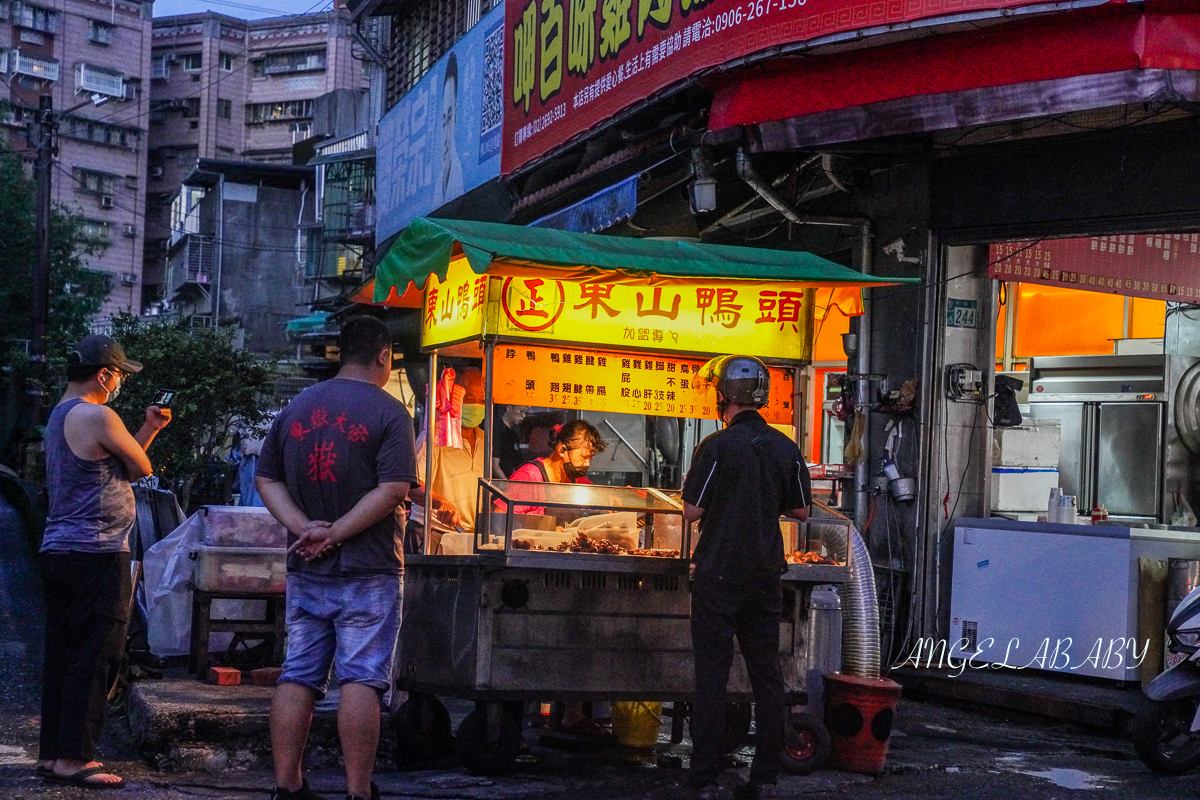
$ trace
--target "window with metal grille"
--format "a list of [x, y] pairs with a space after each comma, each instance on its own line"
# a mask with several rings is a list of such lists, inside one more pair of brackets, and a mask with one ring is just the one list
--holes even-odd
[[107, 173], [79, 168], [74, 168], [72, 171], [77, 191], [101, 195], [110, 195], [114, 194], [117, 176]]
[[232, 119], [232, 101], [228, 99], [217, 99], [217, 107], [218, 117], [222, 119]]
[[387, 109], [393, 107], [463, 35], [487, 13], [500, 4], [501, 0], [420, 0], [391, 19], [391, 37], [387, 70]]
[[90, 220], [86, 219], [79, 222], [78, 237], [80, 241], [92, 243], [108, 243], [112, 242], [111, 225], [108, 221]]
[[12, 20], [14, 25], [51, 34], [59, 33], [60, 16], [57, 11], [44, 8], [23, 2], [14, 2], [12, 8]]
[[114, 26], [99, 21], [89, 20], [88, 26], [89, 34], [89, 42], [107, 45], [112, 43], [113, 39]]
[[326, 53], [325, 48], [310, 50], [268, 54], [263, 61], [263, 71], [264, 75], [307, 71], [322, 70], [326, 68]]
[[246, 121], [250, 123], [265, 122], [283, 120], [312, 118], [313, 112], [313, 100], [299, 100], [284, 102], [246, 104]]

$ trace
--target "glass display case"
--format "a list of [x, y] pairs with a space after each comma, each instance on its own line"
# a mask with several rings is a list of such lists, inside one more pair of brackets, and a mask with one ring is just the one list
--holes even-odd
[[[696, 528], [683, 519], [683, 504], [679, 491], [583, 484], [525, 482], [480, 479], [476, 532], [442, 536], [442, 553], [523, 555], [534, 554], [649, 557], [679, 560], [689, 559], [700, 537]], [[780, 529], [789, 570], [807, 565], [844, 567], [847, 563], [849, 520], [814, 509], [814, 515], [806, 522], [781, 518]], [[449, 540], [463, 540], [447, 547]]]
[[686, 558], [691, 551], [691, 533], [683, 518], [683, 505], [677, 494], [649, 488], [616, 487], [590, 484], [540, 483], [480, 479], [474, 552], [586, 554], [616, 556], [639, 556], [678, 559]]

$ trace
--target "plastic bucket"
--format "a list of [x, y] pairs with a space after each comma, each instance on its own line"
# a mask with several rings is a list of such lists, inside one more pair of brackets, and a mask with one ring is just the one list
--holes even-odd
[[662, 718], [662, 702], [626, 701], [617, 701], [612, 704], [611, 720], [613, 733], [620, 744], [630, 747], [651, 748], [658, 744], [658, 736]]
[[829, 766], [841, 770], [873, 775], [883, 772], [896, 707], [901, 693], [901, 686], [892, 680], [859, 678], [836, 673], [826, 673], [824, 677], [824, 717], [831, 736], [832, 745]]

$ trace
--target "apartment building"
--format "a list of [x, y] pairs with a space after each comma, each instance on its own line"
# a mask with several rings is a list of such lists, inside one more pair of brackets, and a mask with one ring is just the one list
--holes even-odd
[[[248, 21], [211, 12], [158, 18], [153, 21], [149, 124], [149, 193], [146, 206], [147, 231], [146, 244], [147, 283], [153, 285], [159, 298], [169, 299], [175, 287], [166, 286], [164, 269], [171, 237], [171, 204], [183, 190], [183, 181], [200, 159], [292, 163], [292, 145], [311, 137], [315, 99], [337, 89], [364, 92], [367, 86], [366, 69], [355, 49], [348, 14], [335, 11]], [[277, 231], [281, 238], [288, 239], [288, 231]]]
[[126, 0], [47, 0], [34, 3], [14, 0], [0, 3], [0, 73], [7, 90], [8, 107], [2, 119], [11, 147], [31, 158], [24, 130], [43, 96], [51, 97], [59, 125], [58, 150], [51, 179], [53, 201], [79, 213], [85, 219], [84, 234], [106, 245], [102, 253], [89, 258], [89, 267], [110, 274], [111, 291], [101, 311], [101, 318], [121, 309], [140, 311], [144, 303], [143, 256], [147, 137], [151, 51], [151, 4]]

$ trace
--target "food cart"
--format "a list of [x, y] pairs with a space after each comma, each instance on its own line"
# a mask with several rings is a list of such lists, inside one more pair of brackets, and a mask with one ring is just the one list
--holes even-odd
[[[770, 423], [800, 427], [803, 416], [799, 372], [810, 356], [817, 292], [840, 293], [839, 302], [857, 302], [860, 287], [896, 282], [865, 276], [810, 254], [589, 235], [484, 223], [418, 219], [395, 242], [375, 272], [374, 302], [421, 308], [423, 352], [429, 353], [431, 379], [438, 374], [438, 358], [471, 358], [483, 361], [487, 432], [494, 430], [494, 403], [715, 419], [715, 394], [697, 394], [694, 375], [710, 356], [735, 352], [762, 357], [772, 373], [770, 400], [762, 412]], [[485, 476], [479, 482], [475, 531], [406, 561], [405, 616], [401, 633], [400, 688], [476, 700], [477, 706], [458, 729], [457, 750], [470, 770], [499, 773], [514, 764], [522, 721], [505, 711], [505, 701], [634, 699], [687, 701], [693, 693], [688, 565], [694, 538], [677, 492], [641, 487], [516, 482]], [[788, 706], [819, 706], [822, 673], [841, 667], [839, 601], [829, 588], [850, 578], [849, 521], [827, 512], [823, 519], [781, 527], [789, 558], [780, 641]], [[820, 755], [799, 745], [784, 755], [790, 769], [810, 771]], [[748, 701], [752, 692], [740, 659], [730, 675], [730, 698]], [[427, 430], [434, 427], [434, 403], [428, 402]], [[749, 727], [749, 705], [734, 725]], [[433, 514], [426, 508], [426, 548]], [[430, 722], [414, 717], [411, 724], [427, 730]], [[489, 434], [483, 462], [492, 464]], [[532, 505], [544, 514], [516, 513]]]

